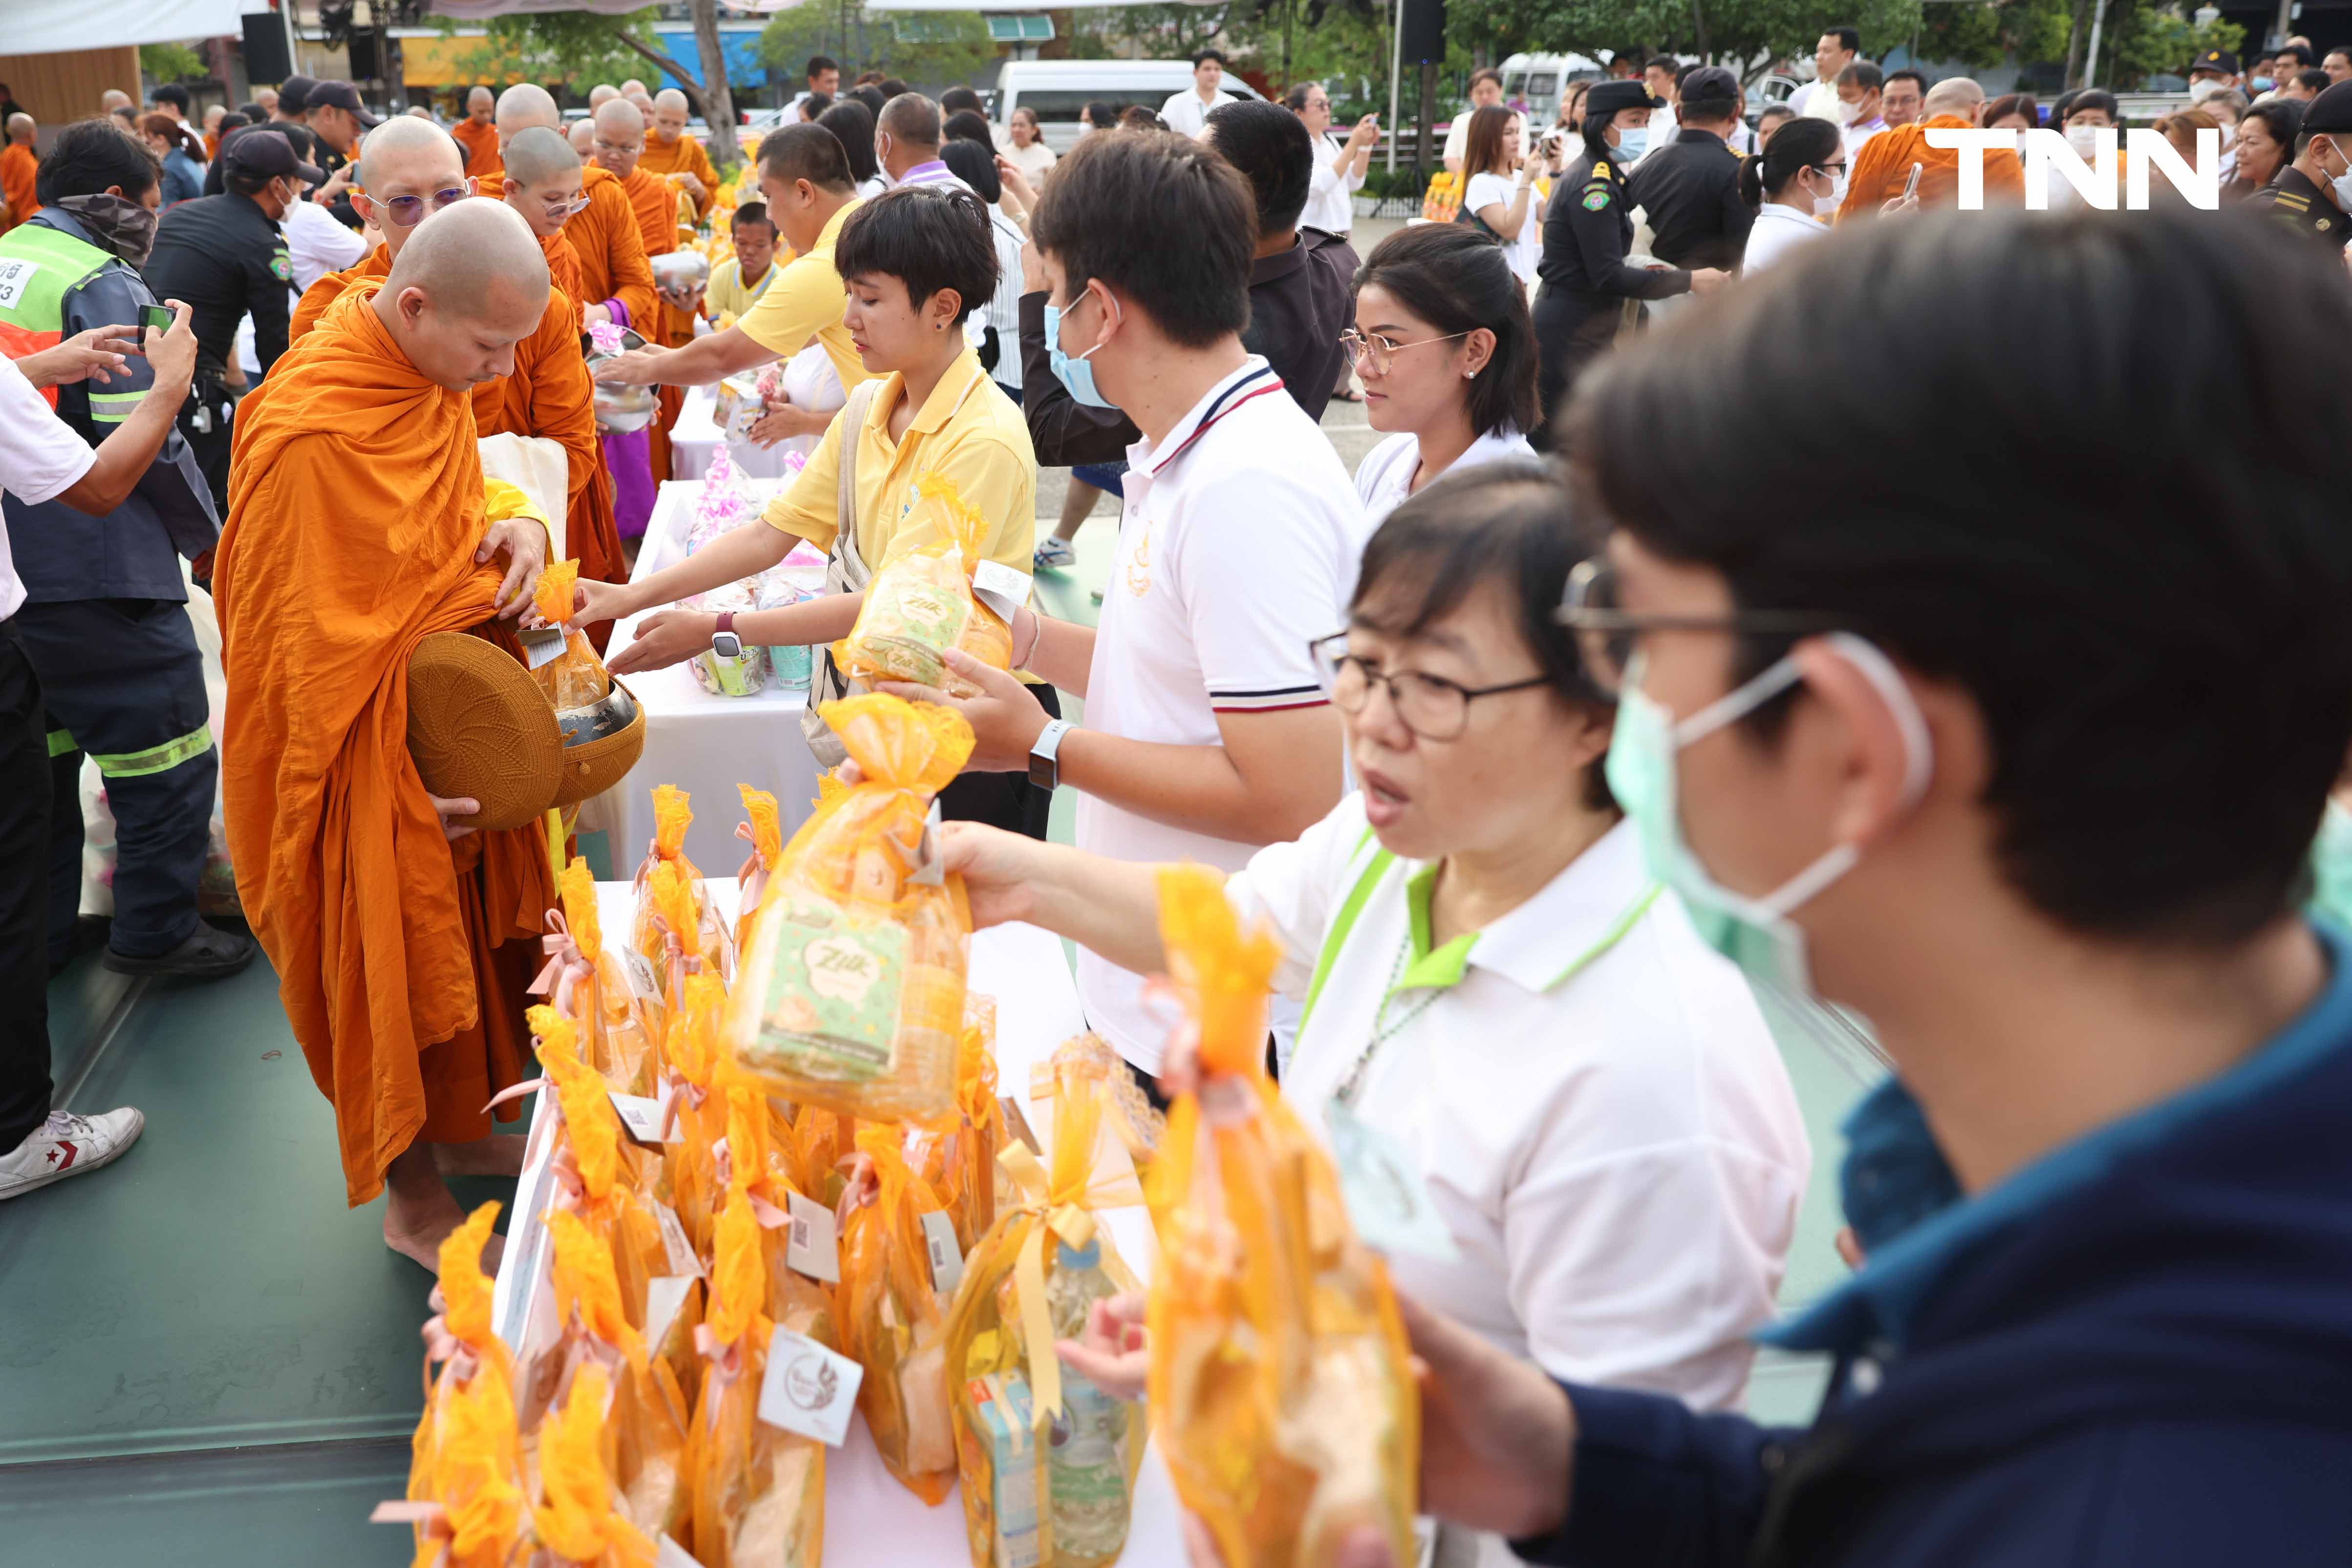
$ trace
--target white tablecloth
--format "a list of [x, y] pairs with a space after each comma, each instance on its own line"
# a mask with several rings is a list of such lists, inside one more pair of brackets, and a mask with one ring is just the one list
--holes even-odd
[[[955, 1493], [929, 1509], [896, 1481], [882, 1464], [861, 1415], [853, 1420], [846, 1442], [827, 1458], [824, 1568], [970, 1568], [961, 1503]], [[1051, 1149], [1051, 1117], [1026, 1098], [1031, 1066], [1084, 1027], [1077, 996], [1059, 941], [1036, 926], [1009, 925], [974, 934], [971, 948], [971, 984], [998, 998], [998, 1080], [1003, 1092], [1020, 1095], [1033, 1128]], [[1129, 1568], [1179, 1568], [1185, 1563], [1177, 1499], [1156, 1451], [1147, 1450], [1135, 1495], [1128, 1545], [1118, 1563]], [[531, 1131], [532, 1152], [520, 1186], [509, 1236], [526, 1238], [537, 1231], [545, 1203], [544, 1157], [552, 1135], [551, 1096], [541, 1094], [537, 1103]], [[1145, 1279], [1154, 1260], [1149, 1218], [1140, 1207], [1109, 1211], [1101, 1217], [1123, 1259]], [[517, 1289], [524, 1260], [535, 1258], [534, 1247], [510, 1244], [494, 1290], [494, 1321], [511, 1344], [526, 1315]], [[633, 890], [626, 883], [603, 883], [598, 887], [600, 922], [615, 939], [630, 928]], [[709, 894], [731, 925], [739, 892], [732, 879], [713, 878], [707, 883]]]
[[[583, 806], [580, 829], [607, 833], [614, 874], [628, 878], [646, 852], [655, 830], [650, 791], [659, 784], [671, 783], [690, 793], [695, 815], [686, 843], [687, 856], [707, 873], [733, 873], [751, 850], [734, 832], [744, 817], [737, 785], [746, 783], [776, 794], [786, 836], [809, 815], [819, 770], [799, 728], [807, 694], [773, 685], [749, 697], [725, 697], [705, 692], [684, 662], [667, 668], [622, 677], [647, 716], [646, 746], [638, 763], [617, 786]], [[632, 579], [642, 580], [684, 558], [684, 534], [701, 488], [699, 482], [671, 481], [662, 485]], [[607, 653], [627, 646], [640, 616], [616, 622]]]
[[[674, 478], [680, 480], [698, 480], [706, 476], [722, 435], [715, 422], [715, 387], [688, 387], [678, 418], [671, 432]], [[764, 448], [740, 443], [731, 455], [738, 472], [752, 477], [773, 478], [784, 475], [783, 459], [787, 449], [782, 444]]]

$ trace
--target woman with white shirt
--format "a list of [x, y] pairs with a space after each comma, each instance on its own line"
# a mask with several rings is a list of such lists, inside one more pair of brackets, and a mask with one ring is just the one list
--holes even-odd
[[1535, 455], [1523, 433], [1537, 417], [1536, 352], [1526, 296], [1497, 247], [1460, 225], [1427, 225], [1397, 231], [1380, 244], [1356, 277], [1356, 324], [1341, 336], [1365, 392], [1367, 420], [1373, 429], [1391, 434], [1363, 458], [1355, 477], [1368, 528], [1376, 526], [1402, 503], [1442, 475], [1503, 459]]
[[1031, 189], [1037, 188], [1058, 157], [1044, 141], [1034, 109], [1017, 107], [1007, 121], [1007, 141], [999, 153], [1017, 168]]
[[1549, 158], [1543, 151], [1530, 152], [1521, 148], [1518, 117], [1500, 108], [1475, 111], [1466, 140], [1464, 168], [1466, 178], [1462, 211], [1475, 217], [1468, 225], [1492, 237], [1524, 286], [1533, 287], [1538, 275], [1547, 201], [1534, 187], [1539, 173], [1559, 178], [1565, 140], [1549, 141]]
[[[1297, 841], [1264, 848], [1226, 885], [1244, 921], [1269, 925], [1283, 949], [1275, 988], [1306, 1007], [1295, 1051], [1280, 1069], [1281, 1092], [1315, 1128], [1351, 1117], [1401, 1146], [1450, 1232], [1455, 1257], [1392, 1256], [1396, 1286], [1562, 1378], [1669, 1392], [1705, 1410], [1737, 1406], [1753, 1360], [1748, 1335], [1769, 1318], [1811, 1163], [1804, 1126], [1782, 1061], [1746, 983], [1654, 877], [1602, 776], [1613, 714], [1554, 615], [1580, 544], [1569, 495], [1546, 468], [1526, 461], [1447, 478], [1391, 513], [1368, 544], [1347, 627], [1317, 649], [1361, 786]], [[975, 925], [1027, 920], [1141, 973], [1163, 969], [1154, 868], [953, 822], [943, 831], [944, 867], [963, 876]]]
[[1742, 258], [1742, 275], [1751, 277], [1783, 259], [1790, 251], [1829, 235], [1828, 217], [1844, 198], [1847, 162], [1838, 127], [1827, 120], [1801, 116], [1778, 127], [1760, 156], [1746, 161], [1740, 171], [1740, 195], [1759, 211]]

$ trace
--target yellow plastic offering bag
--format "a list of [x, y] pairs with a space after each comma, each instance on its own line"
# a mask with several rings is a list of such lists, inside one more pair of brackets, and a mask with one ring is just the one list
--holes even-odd
[[939, 1289], [943, 1276], [951, 1288], [962, 1256], [950, 1227], [942, 1237], [926, 1228], [927, 1217], [944, 1217], [939, 1194], [907, 1166], [897, 1127], [871, 1125], [858, 1129], [856, 1146], [872, 1159], [876, 1180], [849, 1210], [841, 1230], [838, 1314], [844, 1351], [866, 1369], [857, 1400], [887, 1469], [929, 1506], [942, 1501], [956, 1480], [957, 1464], [945, 1373], [946, 1297]]
[[896, 680], [942, 688], [956, 695], [976, 695], [976, 686], [947, 672], [940, 652], [953, 646], [1000, 670], [1010, 667], [1011, 634], [1005, 620], [974, 594], [972, 579], [982, 568], [990, 523], [986, 517], [966, 504], [950, 479], [934, 474], [918, 480], [915, 525], [927, 511], [940, 533], [937, 539], [887, 563], [870, 579], [853, 632], [835, 648], [836, 662], [845, 677], [868, 682]]
[[1385, 1531], [1398, 1562], [1412, 1561], [1420, 1411], [1405, 1339], [1383, 1265], [1353, 1234], [1331, 1161], [1264, 1075], [1265, 996], [1277, 955], [1263, 933], [1243, 936], [1218, 875], [1196, 865], [1160, 872], [1161, 926], [1171, 975], [1199, 1030], [1203, 1088], [1173, 1106], [1150, 1193], [1163, 1248], [1150, 1298], [1150, 1412], [1155, 1434], [1181, 1500], [1206, 1523], [1229, 1568], [1321, 1568], [1350, 1531], [1369, 1525]]
[[967, 991], [965, 1020], [958, 1043], [956, 1111], [940, 1124], [908, 1128], [905, 1142], [906, 1159], [918, 1175], [939, 1192], [963, 1251], [969, 1253], [995, 1221], [1000, 1180], [1009, 1186], [995, 1155], [1005, 1131], [1002, 1106], [998, 1099], [994, 1043], [996, 1010], [994, 998], [983, 992]]
[[1136, 1183], [1115, 1140], [1102, 1131], [1100, 1096], [1074, 1092], [1056, 1103], [1050, 1177], [1024, 1145], [1013, 1144], [999, 1154], [1023, 1197], [1003, 1212], [969, 1260], [948, 1315], [946, 1355], [969, 1546], [973, 1568], [1100, 1568], [1124, 1549], [1133, 1486], [1145, 1439], [1142, 1407], [1110, 1396], [1060, 1364], [1054, 1343], [1080, 1332], [1093, 1302], [1137, 1286], [1091, 1210], [1139, 1201]]
[[580, 1025], [588, 1045], [583, 1059], [617, 1091], [640, 1095], [652, 1093], [656, 1065], [643, 1002], [634, 994], [621, 961], [604, 947], [593, 874], [584, 859], [574, 858], [565, 864], [559, 883], [571, 954], [562, 955], [563, 974], [552, 999], [557, 1009]]
[[552, 1281], [558, 1316], [569, 1339], [570, 1375], [575, 1385], [583, 1371], [614, 1367], [609, 1413], [601, 1394], [597, 1406], [612, 1441], [611, 1481], [620, 1489], [629, 1519], [650, 1535], [681, 1523], [686, 1504], [681, 1484], [689, 1415], [686, 1396], [667, 1362], [649, 1356], [641, 1328], [645, 1302], [636, 1302], [635, 1322], [625, 1306], [610, 1247], [574, 1213], [556, 1208], [545, 1216], [553, 1244]]
[[[620, 1297], [634, 1326], [642, 1332], [648, 1279], [668, 1271], [660, 1227], [645, 1197], [651, 1159], [627, 1145], [604, 1079], [577, 1059], [572, 1024], [549, 1007], [530, 1009], [529, 1022], [539, 1041], [539, 1053], [563, 1114], [555, 1167], [562, 1191], [558, 1203], [572, 1210], [610, 1249]], [[533, 1413], [544, 1407], [550, 1389], [536, 1385], [523, 1403]]]
[[719, 1061], [717, 1036], [717, 1018], [725, 1002], [725, 990], [716, 977], [698, 973], [686, 978], [686, 1007], [667, 1038], [667, 1057], [673, 1081], [673, 1113], [677, 1120], [677, 1139], [664, 1146], [664, 1190], [698, 1258], [707, 1264], [711, 1246], [710, 1227], [719, 1196], [712, 1146], [726, 1135], [727, 1103], [716, 1088], [715, 1072]]
[[693, 818], [688, 793], [670, 784], [653, 789], [656, 837], [635, 873], [632, 943], [650, 966], [673, 1006], [678, 992], [674, 971], [692, 969], [684, 960], [698, 959], [701, 966], [724, 978], [732, 977], [732, 945], [703, 887], [701, 873], [683, 852], [684, 839]]
[[[531, 668], [532, 676], [559, 715], [596, 705], [609, 694], [611, 680], [600, 657], [582, 631], [564, 632], [564, 650], [550, 662]], [[572, 617], [580, 561], [570, 559], [544, 568], [536, 585], [533, 609], [551, 627], [558, 627]], [[488, 488], [514, 488], [493, 480]]]
[[[406, 1495], [411, 1501], [443, 1505], [440, 1521], [416, 1523], [418, 1561], [428, 1561], [460, 1522], [467, 1526], [468, 1551], [487, 1551], [486, 1542], [512, 1539], [513, 1521], [501, 1525], [509, 1500], [499, 1482], [520, 1475], [520, 1450], [510, 1442], [514, 1423], [510, 1358], [491, 1326], [492, 1284], [478, 1265], [500, 1206], [494, 1201], [480, 1206], [444, 1240], [439, 1252], [442, 1322], [456, 1349], [428, 1386], [425, 1410], [414, 1437], [411, 1475]], [[478, 1408], [460, 1416], [460, 1402], [478, 1398], [487, 1407], [506, 1409], [504, 1439]], [[520, 1490], [510, 1499], [519, 1513]], [[499, 1458], [512, 1448], [511, 1464]]]
[[592, 1565], [595, 1568], [650, 1568], [657, 1556], [655, 1542], [614, 1508], [613, 1483], [603, 1457], [608, 1382], [602, 1367], [590, 1363], [576, 1371], [569, 1397], [543, 1426], [539, 1441], [539, 1474], [542, 1501], [532, 1510], [538, 1539], [559, 1564]]
[[438, 1518], [417, 1525], [416, 1568], [508, 1568], [519, 1549], [524, 1505], [516, 1412], [507, 1380], [485, 1370], [451, 1391], [440, 1416], [438, 1439], [424, 1476], [412, 1481], [411, 1499], [439, 1505]]
[[826, 704], [820, 710], [864, 775], [787, 852], [756, 920], [721, 1030], [732, 1058], [778, 1098], [875, 1121], [934, 1121], [955, 1108], [955, 1049], [963, 1016], [969, 920], [960, 878], [942, 877], [929, 852], [925, 820], [932, 796], [959, 772], [973, 744], [970, 725], [952, 710], [868, 694]]
[[750, 841], [754, 850], [739, 871], [739, 904], [734, 939], [739, 951], [748, 944], [749, 931], [782, 854], [783, 844], [777, 798], [771, 792], [738, 785], [748, 820], [738, 827], [738, 836]]
[[1147, 1180], [1165, 1128], [1165, 1116], [1153, 1107], [1115, 1049], [1091, 1030], [1065, 1041], [1046, 1061], [1033, 1064], [1028, 1093], [1033, 1103], [1043, 1106], [1056, 1099], [1066, 1084], [1081, 1081], [1097, 1085], [1105, 1099], [1105, 1117], [1129, 1154], [1139, 1178]]

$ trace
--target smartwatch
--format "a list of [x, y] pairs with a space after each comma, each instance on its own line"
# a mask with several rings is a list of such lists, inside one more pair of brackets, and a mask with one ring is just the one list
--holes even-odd
[[715, 616], [714, 635], [732, 632], [736, 612], [720, 612]]
[[1055, 719], [1046, 724], [1029, 753], [1028, 778], [1033, 785], [1049, 790], [1056, 788], [1058, 780], [1057, 748], [1066, 733], [1074, 727], [1068, 720]]

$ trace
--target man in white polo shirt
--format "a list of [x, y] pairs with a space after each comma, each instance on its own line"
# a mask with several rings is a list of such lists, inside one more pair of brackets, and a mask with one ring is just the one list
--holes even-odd
[[[1078, 789], [1077, 847], [1125, 861], [1195, 861], [1238, 871], [1255, 847], [1293, 838], [1329, 811], [1343, 791], [1342, 735], [1308, 645], [1344, 626], [1361, 547], [1361, 507], [1338, 455], [1265, 362], [1242, 347], [1256, 221], [1249, 183], [1209, 148], [1136, 135], [1087, 137], [1056, 167], [1032, 220], [1049, 287], [1046, 334], [1055, 372], [1078, 402], [1123, 410], [1142, 436], [1130, 447], [1118, 545], [1097, 631], [1020, 612], [1013, 630], [1015, 664], [1084, 698], [1086, 728], [1052, 722], [1016, 680], [952, 654], [950, 662], [985, 688], [982, 697], [959, 703], [978, 736], [971, 768], [1029, 773]], [[1141, 1071], [1157, 1071], [1167, 1024], [1142, 1003], [1140, 977], [1082, 951], [1077, 974], [1088, 1022]]]
[[1171, 131], [1199, 140], [1203, 134], [1208, 114], [1226, 99], [1221, 89], [1225, 68], [1225, 57], [1216, 49], [1203, 49], [1192, 57], [1193, 86], [1167, 99], [1160, 110], [1160, 116]]

